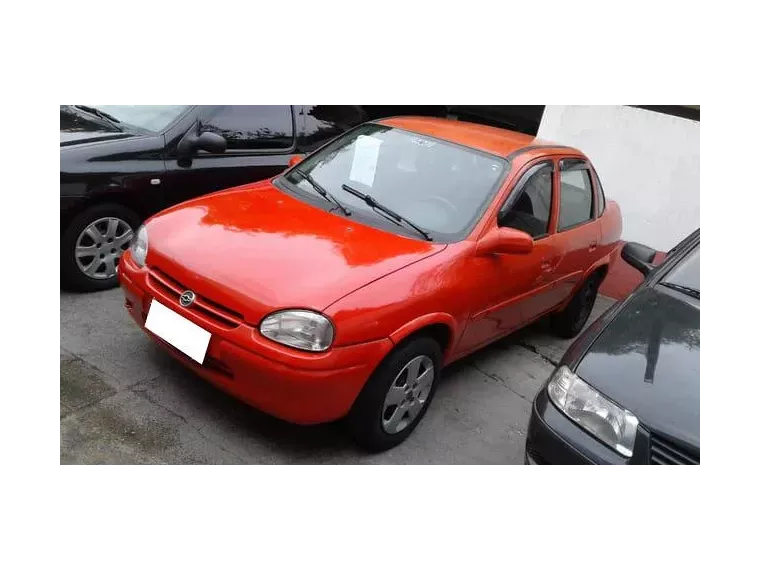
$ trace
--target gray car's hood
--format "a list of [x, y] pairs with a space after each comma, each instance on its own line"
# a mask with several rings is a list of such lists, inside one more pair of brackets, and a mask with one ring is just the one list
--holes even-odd
[[641, 424], [672, 439], [698, 450], [700, 437], [700, 317], [699, 302], [659, 285], [639, 290], [612, 319], [593, 343], [575, 370], [578, 375], [614, 401], [636, 414]]

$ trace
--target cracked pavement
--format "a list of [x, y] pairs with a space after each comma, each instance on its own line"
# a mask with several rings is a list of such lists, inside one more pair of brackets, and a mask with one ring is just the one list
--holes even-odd
[[[204, 382], [154, 345], [126, 314], [120, 289], [83, 295], [61, 292], [60, 462], [71, 464], [523, 464], [524, 440], [533, 398], [572, 341], [552, 337], [545, 322], [539, 322], [444, 369], [435, 399], [422, 422], [402, 445], [381, 454], [368, 454], [355, 446], [338, 424], [305, 427], [288, 424], [250, 408]], [[589, 324], [614, 301], [599, 297]]]

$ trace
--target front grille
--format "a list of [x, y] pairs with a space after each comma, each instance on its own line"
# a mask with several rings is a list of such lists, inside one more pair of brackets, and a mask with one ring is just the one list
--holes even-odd
[[650, 439], [650, 464], [671, 465], [698, 465], [700, 461], [699, 454], [694, 455], [693, 453], [670, 441], [662, 438], [652, 433]]
[[[205, 297], [196, 294], [194, 302], [186, 310], [214, 323], [223, 328], [232, 329], [240, 325], [244, 320], [242, 315], [223, 306]], [[175, 305], [179, 305], [179, 298], [182, 293], [189, 289], [156, 268], [150, 268], [148, 280], [149, 284], [155, 291], [160, 292], [173, 301]]]

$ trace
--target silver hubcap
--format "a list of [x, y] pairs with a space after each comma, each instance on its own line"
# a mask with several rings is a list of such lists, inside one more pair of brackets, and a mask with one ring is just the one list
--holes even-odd
[[412, 423], [421, 411], [430, 393], [434, 379], [434, 366], [431, 358], [425, 355], [421, 355], [414, 358], [403, 367], [392, 383], [384, 401], [382, 417], [382, 425], [385, 432], [391, 434], [399, 433]]
[[116, 276], [116, 267], [121, 256], [129, 246], [133, 236], [133, 229], [122, 219], [111, 217], [106, 217], [97, 220], [86, 227], [78, 237], [75, 247], [75, 259], [80, 270], [90, 278], [99, 279], [108, 279]]

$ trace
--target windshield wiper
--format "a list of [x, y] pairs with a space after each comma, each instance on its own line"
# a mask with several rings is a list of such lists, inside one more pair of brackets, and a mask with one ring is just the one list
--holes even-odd
[[106, 120], [110, 122], [115, 125], [121, 123], [118, 119], [111, 115], [95, 107], [84, 105], [74, 105], [75, 108], [79, 109], [97, 116]]
[[401, 215], [377, 202], [372, 196], [363, 193], [346, 184], [342, 184], [342, 188], [346, 191], [359, 198], [372, 208], [379, 210], [397, 222], [397, 223], [404, 222], [425, 237], [426, 241], [433, 241], [429, 233], [419, 227]]
[[700, 299], [700, 291], [689, 287], [673, 283], [661, 281], [662, 285], [690, 296]]
[[323, 198], [333, 203], [347, 216], [351, 216], [351, 211], [344, 206], [329, 192], [313, 179], [311, 175], [296, 168], [292, 169], [309, 183]]

